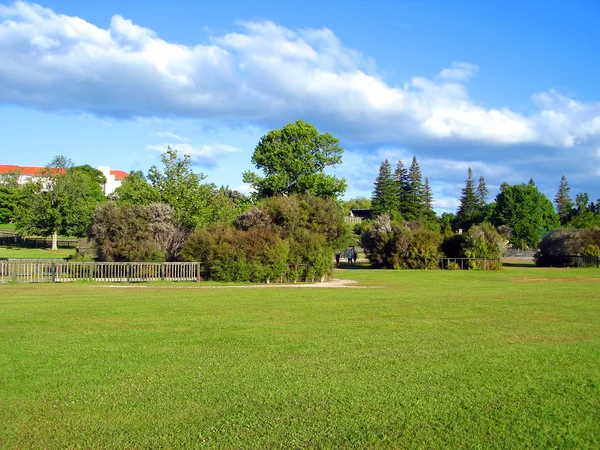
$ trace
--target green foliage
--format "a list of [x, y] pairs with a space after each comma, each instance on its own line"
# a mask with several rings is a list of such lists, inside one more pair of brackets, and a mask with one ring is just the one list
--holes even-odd
[[540, 241], [542, 236], [559, 225], [559, 219], [550, 200], [534, 186], [522, 184], [510, 186], [505, 184], [496, 198], [496, 206], [493, 214], [492, 221], [496, 226], [505, 225], [511, 228], [511, 237], [510, 242], [513, 247], [524, 248], [535, 248]]
[[161, 198], [161, 193], [157, 188], [148, 183], [142, 171], [132, 171], [123, 181], [121, 185], [111, 194], [111, 199], [115, 200], [120, 205], [127, 204], [131, 205], [146, 206], [152, 203], [160, 202]]
[[461, 200], [457, 215], [457, 226], [465, 231], [475, 224], [480, 222], [481, 200], [481, 196], [477, 193], [475, 188], [472, 169], [468, 168], [468, 175], [465, 186], [462, 190]]
[[398, 212], [398, 195], [397, 186], [391, 171], [391, 167], [389, 162], [387, 159], [380, 165], [379, 173], [374, 184], [374, 189], [372, 197], [372, 211], [374, 216], [385, 214], [392, 216]]
[[133, 172], [115, 192], [113, 197], [120, 204], [125, 204], [145, 206], [154, 203], [163, 203], [172, 207], [174, 212], [174, 220], [180, 227], [186, 230], [193, 230], [200, 227], [220, 222], [227, 223], [232, 223], [240, 209], [233, 198], [234, 194], [225, 188], [220, 190], [213, 184], [203, 182], [205, 175], [196, 173], [192, 170], [190, 156], [185, 154], [181, 159], [175, 150], [169, 147], [162, 157], [162, 170], [155, 166], [151, 167], [146, 178], [142, 172]]
[[365, 197], [356, 197], [358, 198], [353, 198], [345, 202], [344, 201], [344, 205], [345, 211], [349, 211], [355, 209], [372, 209], [372, 200]]
[[14, 221], [15, 214], [15, 210], [17, 206], [21, 186], [20, 186], [18, 181], [21, 173], [21, 171], [12, 171], [6, 174], [0, 174], [0, 224], [10, 223]]
[[201, 262], [208, 278], [212, 280], [265, 282], [280, 279], [286, 274], [288, 266], [306, 265], [305, 276], [309, 279], [319, 279], [331, 270], [333, 254], [333, 249], [346, 244], [350, 230], [343, 220], [343, 207], [333, 198], [320, 198], [307, 194], [288, 197], [273, 197], [265, 199], [256, 206], [246, 211], [235, 220], [235, 227], [222, 225], [200, 230], [187, 239], [182, 252], [184, 258]]
[[15, 219], [18, 232], [22, 235], [38, 235], [47, 236], [53, 234], [82, 237], [86, 235], [87, 229], [91, 222], [92, 214], [96, 206], [105, 200], [95, 169], [89, 170], [84, 166], [78, 167], [72, 167], [67, 160], [62, 157], [57, 157], [44, 173], [42, 178], [29, 182], [21, 189], [15, 213]]
[[536, 264], [540, 266], [546, 266], [550, 265], [557, 266], [563, 265], [563, 263], [558, 257], [565, 256], [575, 256], [579, 255], [596, 256], [595, 250], [600, 244], [600, 228], [578, 229], [571, 228], [553, 230], [544, 237], [539, 244], [539, 248], [536, 254]]
[[405, 206], [405, 210], [401, 211], [402, 217], [406, 220], [414, 220], [418, 219], [424, 215], [426, 208], [424, 190], [421, 171], [416, 156], [414, 156], [410, 167], [408, 170], [408, 185], [404, 200]]
[[381, 215], [374, 220], [372, 228], [365, 231], [361, 237], [361, 244], [369, 261], [374, 267], [399, 269], [404, 268], [428, 268], [438, 265], [431, 260], [426, 267], [425, 258], [433, 259], [440, 256], [440, 246], [442, 238], [439, 233], [426, 229], [423, 224], [416, 222], [404, 223], [391, 222], [388, 215]]
[[134, 262], [176, 260], [185, 236], [173, 223], [173, 209], [167, 205], [153, 204], [145, 206], [126, 204], [119, 205], [110, 201], [96, 207], [89, 233], [101, 261]]
[[480, 176], [479, 181], [479, 183], [477, 189], [477, 194], [478, 204], [479, 208], [483, 208], [486, 205], [488, 193], [489, 193], [485, 180], [483, 176]]
[[561, 224], [566, 224], [568, 220], [572, 210], [573, 206], [573, 202], [569, 194], [570, 188], [567, 180], [564, 174], [561, 178], [559, 189], [554, 199], [554, 200]]
[[282, 129], [272, 130], [266, 135], [262, 137], [254, 152], [251, 160], [255, 167], [263, 172], [265, 176], [261, 177], [255, 173], [248, 171], [244, 172], [243, 177], [245, 183], [250, 183], [256, 191], [256, 195], [259, 199], [276, 196], [287, 196], [308, 193], [321, 198], [336, 197], [344, 193], [346, 189], [346, 181], [324, 173], [324, 169], [341, 164], [343, 148], [339, 146], [339, 140], [328, 133], [320, 134], [314, 126], [301, 120], [285, 125]]
[[576, 216], [569, 221], [567, 225], [569, 227], [580, 229], [587, 228], [592, 228], [596, 227], [600, 228], [600, 214], [595, 213], [588, 211]]
[[485, 222], [471, 227], [463, 236], [462, 250], [464, 255], [469, 258], [475, 258], [498, 259], [502, 257], [506, 250], [506, 241], [496, 230], [490, 223]]

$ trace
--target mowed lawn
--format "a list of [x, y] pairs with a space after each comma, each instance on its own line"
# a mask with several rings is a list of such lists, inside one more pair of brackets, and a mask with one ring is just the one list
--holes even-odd
[[96, 284], [0, 285], [0, 448], [434, 448], [600, 448], [600, 269], [507, 268], [499, 272], [338, 270], [336, 277], [358, 280], [360, 288], [197, 289], [195, 284], [160, 284], [147, 287], [111, 288]]
[[76, 249], [66, 248], [60, 248], [57, 250], [53, 251], [49, 249], [35, 248], [31, 248], [16, 246], [0, 246], [0, 258], [6, 258], [15, 259], [22, 258], [41, 259], [50, 258], [57, 259], [68, 258], [72, 256], [76, 253]]

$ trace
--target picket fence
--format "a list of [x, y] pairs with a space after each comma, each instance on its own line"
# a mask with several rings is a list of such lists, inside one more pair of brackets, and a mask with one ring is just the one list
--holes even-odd
[[62, 262], [20, 261], [12, 260], [10, 261], [0, 261], [0, 284], [11, 282], [18, 283], [67, 282], [82, 281], [119, 282], [176, 281], [201, 281], [200, 266], [198, 262], [163, 262], [159, 263], [143, 262], [127, 263], [111, 262]]

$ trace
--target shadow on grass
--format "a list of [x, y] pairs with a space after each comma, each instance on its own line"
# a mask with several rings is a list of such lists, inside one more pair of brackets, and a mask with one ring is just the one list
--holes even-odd
[[338, 269], [345, 269], [349, 270], [364, 269], [370, 269], [373, 267], [367, 262], [357, 262], [355, 265], [354, 263], [350, 264], [346, 262], [341, 261], [339, 265], [335, 268]]
[[537, 267], [534, 262], [529, 263], [525, 262], [503, 262], [502, 266], [505, 267], [526, 268], [535, 268]]

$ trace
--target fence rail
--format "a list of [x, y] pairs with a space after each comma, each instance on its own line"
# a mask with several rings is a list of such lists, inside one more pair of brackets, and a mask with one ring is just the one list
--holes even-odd
[[596, 256], [561, 255], [559, 256], [541, 256], [536, 259], [536, 263], [538, 266], [555, 267], [600, 267], [600, 257]]
[[22, 283], [33, 283], [50, 282], [54, 283], [79, 281], [124, 282], [169, 281], [201, 281], [199, 263], [195, 262], [157, 263], [129, 263], [65, 262], [15, 261], [0, 261], [0, 284], [9, 282]]
[[457, 270], [500, 270], [502, 266], [502, 260], [498, 258], [491, 259], [481, 258], [416, 258], [408, 261], [408, 267], [414, 269], [428, 269]]

